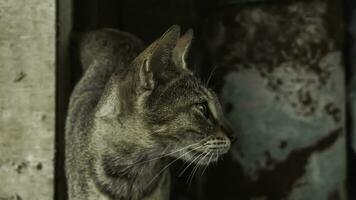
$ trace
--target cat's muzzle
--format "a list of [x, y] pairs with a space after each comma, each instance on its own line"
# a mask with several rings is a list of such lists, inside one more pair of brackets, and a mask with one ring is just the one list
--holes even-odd
[[[202, 165], [206, 165], [212, 162], [216, 162], [219, 158], [222, 155], [228, 152], [230, 148], [231, 144], [231, 141], [226, 137], [217, 136], [215, 137], [211, 137], [201, 142], [201, 145], [197, 148], [189, 148], [188, 152], [189, 151], [191, 155], [191, 160], [197, 164]], [[199, 159], [196, 158], [199, 157]]]
[[227, 153], [230, 148], [231, 144], [230, 140], [226, 138], [222, 137], [215, 137], [206, 141], [205, 141], [203, 145], [204, 145], [206, 150], [209, 151], [219, 154], [219, 155]]

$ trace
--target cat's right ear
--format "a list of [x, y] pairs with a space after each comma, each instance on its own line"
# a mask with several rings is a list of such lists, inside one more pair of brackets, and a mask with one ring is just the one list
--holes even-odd
[[155, 84], [154, 77], [158, 75], [163, 71], [165, 67], [168, 67], [171, 60], [173, 50], [176, 45], [178, 39], [180, 35], [180, 26], [174, 25], [163, 34], [161, 38], [152, 43], [143, 53], [143, 61], [140, 68], [139, 74], [141, 87], [145, 90], [152, 90]]
[[172, 55], [173, 60], [176, 65], [177, 66], [187, 70], [188, 69], [187, 64], [186, 62], [189, 50], [190, 49], [193, 37], [193, 30], [191, 29], [189, 29], [184, 35], [179, 38], [175, 47], [173, 51], [173, 57]]

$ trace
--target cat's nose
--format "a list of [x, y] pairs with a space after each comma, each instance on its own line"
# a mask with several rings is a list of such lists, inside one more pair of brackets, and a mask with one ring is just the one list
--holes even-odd
[[231, 143], [236, 142], [237, 140], [237, 136], [234, 130], [230, 124], [229, 122], [225, 121], [224, 122], [221, 126], [221, 128], [228, 138], [230, 139]]
[[231, 129], [227, 129], [225, 128], [223, 129], [225, 134], [229, 139], [231, 142], [232, 143], [233, 143], [237, 140], [237, 136], [231, 127]]
[[234, 134], [229, 134], [226, 136], [230, 139], [231, 143], [234, 143], [237, 139], [236, 135]]

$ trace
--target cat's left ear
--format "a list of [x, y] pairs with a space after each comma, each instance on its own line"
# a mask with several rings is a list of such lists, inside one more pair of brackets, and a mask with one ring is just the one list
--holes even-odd
[[172, 59], [175, 65], [184, 69], [188, 69], [186, 61], [188, 56], [189, 50], [190, 49], [193, 37], [193, 30], [191, 29], [189, 29], [184, 35], [179, 38], [173, 51]]
[[175, 47], [179, 38], [180, 32], [180, 26], [174, 25], [168, 29], [162, 36], [162, 37], [157, 40], [150, 45], [139, 57], [142, 56], [143, 58], [143, 62], [140, 68], [140, 78], [141, 86], [146, 90], [152, 90], [154, 86], [154, 76], [160, 75], [169, 65], [169, 63], [173, 54], [173, 50]]

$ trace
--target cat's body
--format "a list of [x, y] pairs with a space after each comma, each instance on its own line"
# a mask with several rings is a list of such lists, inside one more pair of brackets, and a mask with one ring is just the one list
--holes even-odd
[[[169, 198], [169, 178], [168, 165], [173, 157], [204, 165], [214, 160], [216, 156], [225, 153], [231, 144], [227, 136], [232, 132], [222, 116], [220, 107], [213, 93], [204, 87], [200, 83], [185, 66], [184, 60], [191, 41], [191, 32], [180, 38], [178, 26], [173, 26], [169, 31], [143, 51], [142, 41], [127, 33], [107, 29], [89, 33], [82, 42], [80, 50], [82, 66], [85, 71], [82, 78], [75, 88], [70, 101], [66, 127], [66, 171], [68, 182], [69, 199], [74, 200], [110, 199], [131, 200], [145, 199], [150, 200], [164, 200]], [[209, 116], [201, 105], [202, 101], [207, 102], [205, 109], [209, 109]], [[187, 105], [200, 107], [189, 108], [189, 114], [186, 109]], [[211, 132], [218, 135], [207, 134]]]

